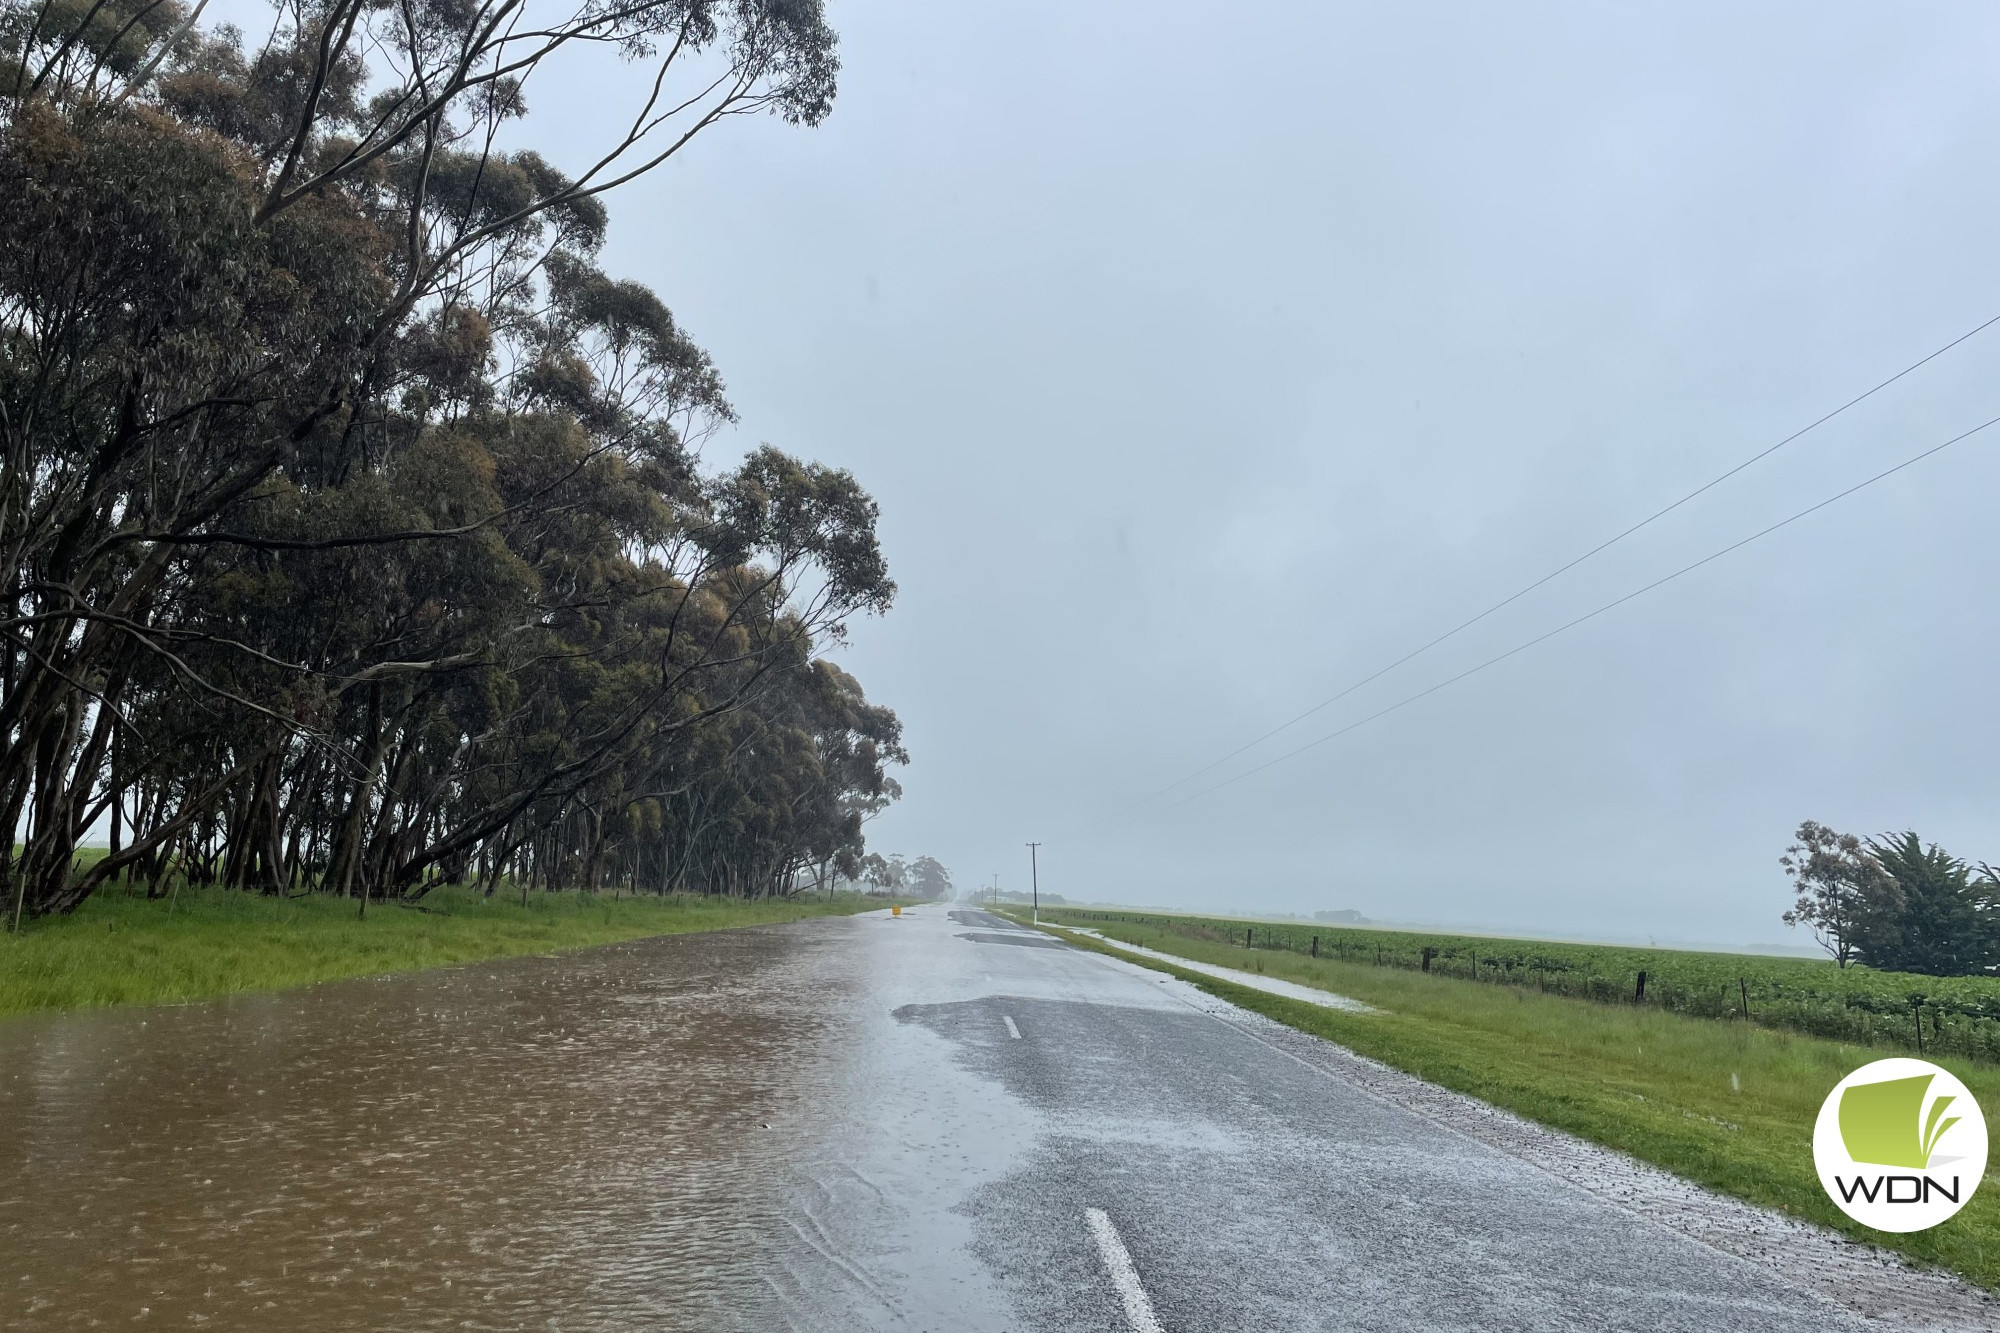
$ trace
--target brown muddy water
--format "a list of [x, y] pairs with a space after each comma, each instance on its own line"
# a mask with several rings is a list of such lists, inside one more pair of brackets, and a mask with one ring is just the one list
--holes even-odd
[[643, 941], [557, 958], [533, 958], [187, 1006], [39, 1016], [0, 1022], [0, 1328], [19, 1331], [152, 1326], [302, 1330], [735, 1328], [764, 1326], [756, 1312], [817, 1277], [770, 1263], [774, 1247], [798, 1252], [799, 1171], [823, 1125], [867, 1094], [842, 1028], [868, 973], [852, 957], [860, 924], [806, 922], [795, 926]]

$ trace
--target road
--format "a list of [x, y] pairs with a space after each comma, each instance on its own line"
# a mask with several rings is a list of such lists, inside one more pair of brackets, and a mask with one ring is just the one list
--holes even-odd
[[[895, 921], [884, 914], [626, 946], [214, 1004], [0, 1023], [0, 1263], [0, 1327], [49, 1330], [152, 1323], [209, 1329], [926, 1330], [930, 1333], [1289, 1333], [1293, 1330], [1797, 1330], [1990, 1326], [1972, 1297], [1718, 1201], [1356, 1060], [1135, 965], [1070, 948], [982, 913], [925, 905]], [[1856, 1308], [1901, 1315], [1880, 1325]]]

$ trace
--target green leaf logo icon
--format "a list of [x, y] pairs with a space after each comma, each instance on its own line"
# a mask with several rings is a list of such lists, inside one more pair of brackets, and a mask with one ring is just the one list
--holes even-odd
[[1943, 1114], [1957, 1098], [1940, 1094], [1925, 1111], [1924, 1100], [1935, 1075], [1924, 1075], [1850, 1086], [1842, 1093], [1839, 1109], [1840, 1134], [1849, 1155], [1854, 1161], [1919, 1170], [1927, 1168], [1940, 1138], [1962, 1118]]
[[1969, 1202], [1982, 1181], [1988, 1159], [1988, 1125], [1975, 1094], [1951, 1070], [1921, 1059], [1888, 1056], [1854, 1069], [1825, 1095], [1815, 1119], [1812, 1138], [1814, 1167], [1830, 1201], [1852, 1221], [1888, 1233], [1914, 1233], [1944, 1224]]

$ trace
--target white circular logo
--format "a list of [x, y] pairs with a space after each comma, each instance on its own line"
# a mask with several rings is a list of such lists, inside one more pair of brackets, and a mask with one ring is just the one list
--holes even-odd
[[1888, 1232], [1915, 1232], [1945, 1222], [1967, 1203], [1984, 1175], [1988, 1149], [1987, 1124], [1972, 1094], [1952, 1073], [1926, 1061], [1900, 1057], [1875, 1061], [1848, 1074], [1825, 1099], [1814, 1129], [1814, 1157], [1821, 1181], [1830, 1197], [1852, 1220]]

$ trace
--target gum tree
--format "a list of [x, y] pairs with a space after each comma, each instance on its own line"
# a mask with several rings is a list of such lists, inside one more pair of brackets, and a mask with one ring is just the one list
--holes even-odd
[[[724, 118], [765, 111], [810, 126], [831, 109], [835, 40], [813, 0], [445, 5], [418, 0], [285, 4], [260, 46], [172, 0], [10, 0], [0, 12], [0, 183], [12, 205], [0, 261], [0, 537], [7, 583], [0, 665], [0, 812], [20, 846], [0, 867], [15, 912], [65, 910], [110, 876], [180, 867], [242, 886], [406, 893], [502, 864], [582, 811], [600, 827], [633, 828], [657, 756], [810, 664], [851, 615], [883, 609], [894, 591], [873, 540], [874, 506], [848, 476], [764, 450], [724, 477], [702, 477], [695, 449], [730, 412], [714, 369], [651, 292], [598, 271], [606, 191], [660, 165]], [[508, 141], [537, 78], [558, 55], [644, 69], [636, 99], [570, 175]], [[82, 832], [108, 817], [117, 849], [81, 876], [71, 869]]]

